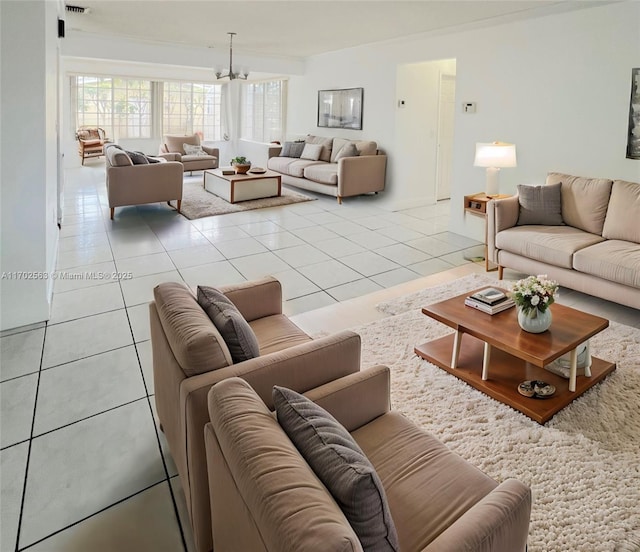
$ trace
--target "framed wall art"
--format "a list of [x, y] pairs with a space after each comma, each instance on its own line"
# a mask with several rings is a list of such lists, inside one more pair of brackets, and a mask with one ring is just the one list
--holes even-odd
[[640, 160], [640, 68], [632, 68], [631, 93], [629, 109], [629, 122], [627, 142], [627, 147], [626, 158]]
[[363, 88], [351, 88], [349, 89], [325, 90], [318, 91], [318, 110], [317, 127], [337, 128], [358, 130], [362, 130], [363, 98]]

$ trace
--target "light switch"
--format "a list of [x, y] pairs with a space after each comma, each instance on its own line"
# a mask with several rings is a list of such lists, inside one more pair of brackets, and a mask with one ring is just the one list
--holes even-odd
[[463, 105], [463, 112], [466, 113], [475, 113], [476, 111], [476, 103], [474, 102], [464, 102]]

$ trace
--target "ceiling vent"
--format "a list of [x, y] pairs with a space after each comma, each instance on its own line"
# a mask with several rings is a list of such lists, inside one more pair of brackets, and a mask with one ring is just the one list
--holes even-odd
[[67, 12], [79, 14], [87, 14], [91, 12], [90, 8], [85, 8], [80, 6], [70, 5], [65, 5], [65, 9]]

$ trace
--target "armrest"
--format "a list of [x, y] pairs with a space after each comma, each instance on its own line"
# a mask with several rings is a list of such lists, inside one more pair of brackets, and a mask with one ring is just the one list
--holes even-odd
[[494, 199], [488, 202], [487, 207], [487, 248], [489, 259], [496, 263], [498, 262], [497, 255], [497, 250], [495, 244], [495, 237], [498, 232], [514, 226], [517, 224], [519, 213], [519, 204], [518, 195], [507, 198], [499, 199]]
[[480, 501], [467, 511], [425, 548], [424, 552], [446, 552], [468, 550], [476, 552], [490, 552], [498, 550], [524, 552], [526, 548], [531, 508], [531, 490], [517, 479], [509, 479], [502, 483]]
[[219, 159], [219, 148], [211, 147], [203, 145], [201, 145], [201, 147], [206, 153]]
[[277, 145], [273, 144], [275, 145], [269, 145], [268, 150], [268, 157], [269, 159], [273, 157], [279, 156], [282, 150], [283, 145]]
[[366, 155], [368, 156], [350, 157], [342, 158], [338, 160], [338, 197], [345, 197], [384, 190], [385, 185], [386, 155]]
[[176, 152], [162, 152], [156, 157], [160, 157], [165, 159], [168, 161], [174, 161], [181, 162], [181, 154]]
[[390, 369], [385, 366], [377, 366], [338, 379], [309, 391], [305, 395], [332, 414], [349, 432], [353, 431], [384, 414], [390, 410]]
[[282, 290], [280, 282], [276, 279], [272, 277], [267, 277], [259, 280], [244, 282], [237, 284], [219, 287], [220, 291], [226, 295], [235, 305], [243, 316], [248, 322], [261, 318], [282, 313]]

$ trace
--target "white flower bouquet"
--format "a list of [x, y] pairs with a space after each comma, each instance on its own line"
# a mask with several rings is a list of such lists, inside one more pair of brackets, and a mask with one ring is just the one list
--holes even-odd
[[553, 304], [557, 295], [558, 283], [548, 279], [546, 275], [540, 275], [536, 276], [530, 276], [524, 279], [518, 281], [511, 287], [511, 296], [517, 306], [527, 315], [531, 314], [536, 309], [541, 312], [545, 312], [551, 304]]

